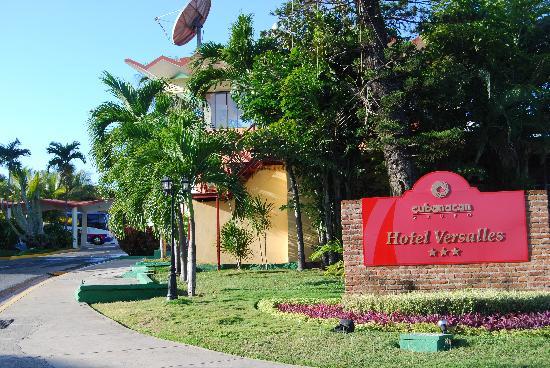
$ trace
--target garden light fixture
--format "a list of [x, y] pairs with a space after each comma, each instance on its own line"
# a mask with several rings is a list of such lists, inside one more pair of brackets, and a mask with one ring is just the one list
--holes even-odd
[[443, 319], [441, 320], [439, 320], [437, 324], [440, 328], [443, 334], [446, 334], [447, 332], [448, 323], [447, 320]]
[[164, 177], [161, 181], [163, 191], [165, 195], [167, 195], [171, 194], [172, 189], [172, 185], [173, 183], [171, 179], [167, 177]]
[[181, 180], [181, 184], [182, 190], [185, 194], [189, 189], [189, 180], [188, 178], [184, 176]]
[[175, 253], [174, 230], [174, 192], [172, 189], [172, 185], [173, 183], [171, 179], [165, 176], [161, 181], [162, 187], [165, 195], [170, 195], [171, 200], [170, 205], [170, 217], [171, 239], [171, 247], [170, 245], [171, 252], [170, 261], [171, 259], [170, 274], [168, 285], [168, 289], [167, 300], [174, 300], [178, 298], [177, 293], [176, 266]]
[[336, 332], [345, 333], [345, 334], [354, 332], [355, 328], [355, 325], [353, 320], [349, 319], [340, 319], [339, 324], [339, 325], [334, 328], [333, 331]]

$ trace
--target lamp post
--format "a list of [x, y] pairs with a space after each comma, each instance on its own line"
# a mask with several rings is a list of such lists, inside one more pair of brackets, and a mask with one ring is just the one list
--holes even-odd
[[170, 178], [166, 177], [161, 180], [162, 187], [165, 195], [170, 195], [171, 199], [170, 212], [171, 241], [171, 260], [170, 275], [168, 285], [168, 289], [167, 300], [174, 300], [178, 298], [177, 293], [177, 285], [175, 264], [174, 229], [174, 191], [172, 187], [173, 182]]

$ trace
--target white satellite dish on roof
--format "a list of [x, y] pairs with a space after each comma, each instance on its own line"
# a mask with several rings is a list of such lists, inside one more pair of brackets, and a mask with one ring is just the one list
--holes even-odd
[[211, 6], [211, 0], [190, 0], [186, 7], [181, 11], [174, 25], [172, 33], [172, 40], [175, 45], [180, 46], [187, 44], [190, 41], [197, 35], [197, 45], [200, 46], [202, 42], [201, 30], [209, 14]]

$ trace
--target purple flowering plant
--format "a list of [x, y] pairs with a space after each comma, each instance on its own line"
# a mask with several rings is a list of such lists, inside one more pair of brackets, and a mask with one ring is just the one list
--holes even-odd
[[357, 324], [375, 323], [383, 326], [395, 323], [404, 323], [408, 324], [427, 323], [434, 324], [441, 319], [446, 319], [450, 326], [461, 326], [475, 328], [483, 328], [489, 331], [527, 329], [536, 329], [550, 326], [550, 311], [506, 313], [507, 314], [494, 313], [490, 314], [472, 313], [466, 313], [461, 315], [445, 314], [417, 315], [419, 314], [405, 314], [398, 312], [389, 313], [368, 311], [369, 312], [357, 312], [344, 310], [343, 306], [336, 304], [332, 305], [328, 304], [305, 304], [281, 303], [276, 307], [280, 312], [287, 313], [304, 315], [311, 318], [322, 319], [352, 319]]

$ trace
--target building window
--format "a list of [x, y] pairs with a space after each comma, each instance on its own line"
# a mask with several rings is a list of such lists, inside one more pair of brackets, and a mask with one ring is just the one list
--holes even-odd
[[234, 128], [246, 128], [250, 126], [250, 123], [242, 120], [242, 112], [231, 97], [230, 92], [216, 92], [206, 94], [207, 105], [205, 112], [205, 119], [213, 129]]

